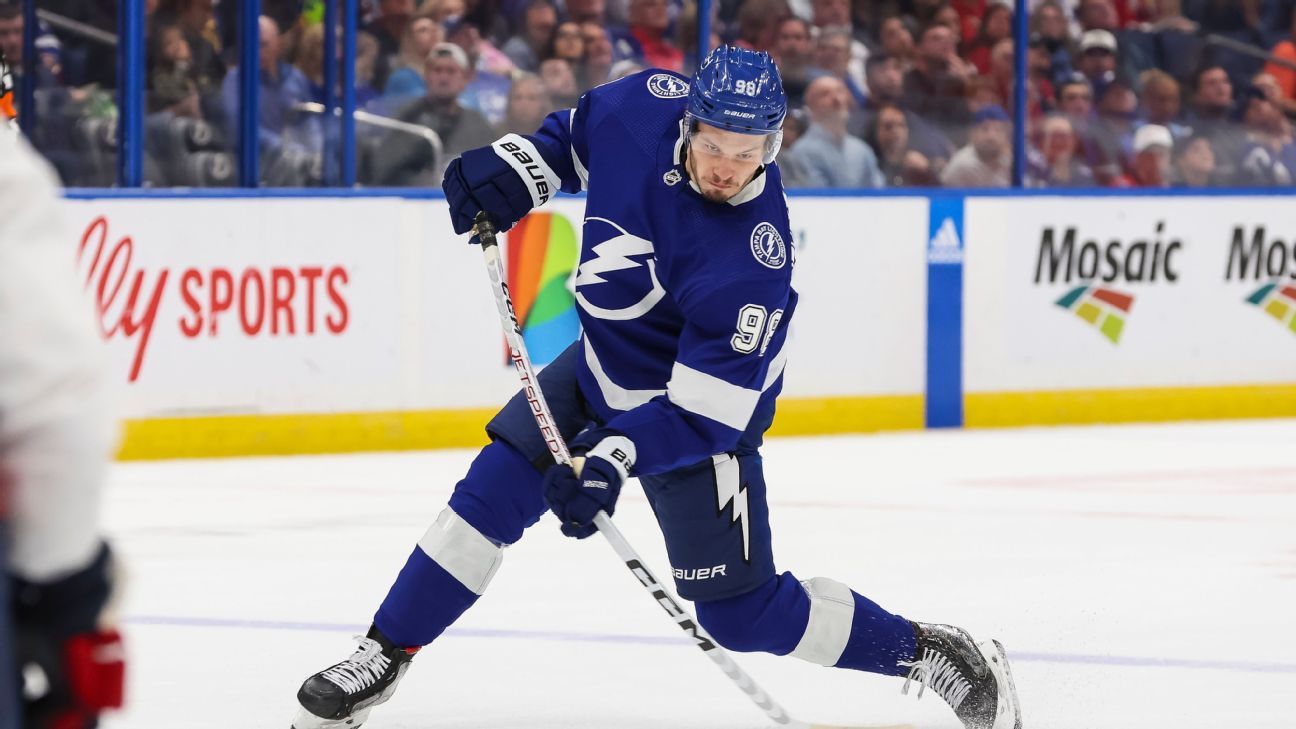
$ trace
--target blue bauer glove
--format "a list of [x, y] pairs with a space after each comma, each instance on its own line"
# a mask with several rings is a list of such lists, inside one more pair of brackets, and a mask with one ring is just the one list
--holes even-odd
[[450, 162], [443, 179], [443, 187], [449, 206], [454, 230], [458, 234], [465, 234], [471, 230], [478, 212], [485, 211], [491, 216], [499, 232], [506, 232], [533, 208], [533, 201], [527, 184], [508, 163], [497, 154], [494, 148], [489, 146], [470, 150]]
[[632, 441], [614, 430], [599, 428], [584, 432], [571, 445], [573, 454], [584, 453], [585, 460], [579, 477], [569, 465], [556, 464], [547, 470], [543, 479], [545, 500], [561, 522], [561, 531], [567, 536], [583, 539], [595, 533], [594, 517], [600, 510], [612, 514], [622, 486], [632, 470], [636, 452]]

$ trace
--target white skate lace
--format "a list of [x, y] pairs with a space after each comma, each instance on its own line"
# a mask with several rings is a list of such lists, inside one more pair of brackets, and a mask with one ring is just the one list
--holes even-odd
[[324, 671], [321, 676], [349, 694], [355, 694], [371, 686], [383, 675], [390, 663], [390, 659], [382, 653], [382, 647], [376, 640], [357, 635], [352, 637], [361, 644], [354, 654], [344, 661]]
[[917, 696], [921, 698], [926, 687], [930, 687], [948, 703], [956, 711], [972, 689], [971, 684], [948, 658], [937, 651], [927, 648], [920, 659], [910, 662], [898, 662], [899, 666], [911, 669], [902, 688], [902, 694], [907, 694], [911, 681], [917, 681], [920, 686]]

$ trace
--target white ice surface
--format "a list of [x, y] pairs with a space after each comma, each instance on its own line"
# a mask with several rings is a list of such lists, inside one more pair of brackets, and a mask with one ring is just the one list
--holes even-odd
[[[1296, 725], [1296, 420], [1182, 425], [936, 432], [770, 441], [765, 448], [777, 564], [801, 577], [832, 576], [906, 618], [962, 624], [978, 637], [998, 636], [1013, 659], [1027, 729], [1293, 729]], [[122, 612], [130, 645], [129, 710], [106, 722], [108, 729], [288, 728], [297, 687], [306, 676], [346, 656], [414, 544], [440, 509], [473, 455], [465, 450], [443, 452], [122, 464], [113, 469], [106, 520], [131, 573]], [[596, 729], [741, 729], [765, 726], [762, 715], [673, 626], [598, 536], [581, 543], [562, 537], [548, 516], [511, 549], [488, 594], [447, 634], [420, 654], [394, 699], [374, 712], [366, 729], [493, 729], [506, 727]], [[742, 655], [739, 662], [795, 714], [812, 721], [864, 724], [910, 721], [923, 729], [957, 729], [957, 722], [936, 696], [901, 696], [899, 679], [815, 667], [789, 658]], [[615, 519], [658, 575], [667, 574], [664, 548], [641, 491], [629, 486]]]

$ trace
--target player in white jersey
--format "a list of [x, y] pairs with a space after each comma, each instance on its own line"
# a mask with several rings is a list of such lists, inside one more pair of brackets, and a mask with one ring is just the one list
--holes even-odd
[[106, 611], [113, 583], [112, 556], [99, 530], [100, 494], [115, 433], [103, 371], [103, 346], [94, 328], [92, 306], [81, 290], [75, 273], [73, 240], [63, 231], [54, 172], [19, 135], [0, 129], [0, 533], [0, 561], [7, 569], [0, 577], [0, 729], [51, 729], [86, 729], [96, 726], [100, 710], [121, 705], [124, 666], [120, 638]]

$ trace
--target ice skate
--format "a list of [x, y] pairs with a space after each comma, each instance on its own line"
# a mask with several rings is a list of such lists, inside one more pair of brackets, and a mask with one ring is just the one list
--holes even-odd
[[977, 644], [963, 629], [946, 625], [914, 623], [917, 642], [914, 661], [898, 664], [911, 669], [902, 690], [907, 695], [911, 680], [920, 683], [918, 697], [927, 688], [932, 689], [947, 702], [967, 729], [1021, 729], [1022, 725], [1016, 690], [1004, 649], [996, 639]]
[[366, 637], [356, 636], [361, 644], [349, 658], [308, 678], [298, 692], [299, 710], [291, 729], [356, 729], [363, 724], [372, 708], [390, 698], [418, 648], [401, 648], [388, 641], [375, 627], [371, 627]]

